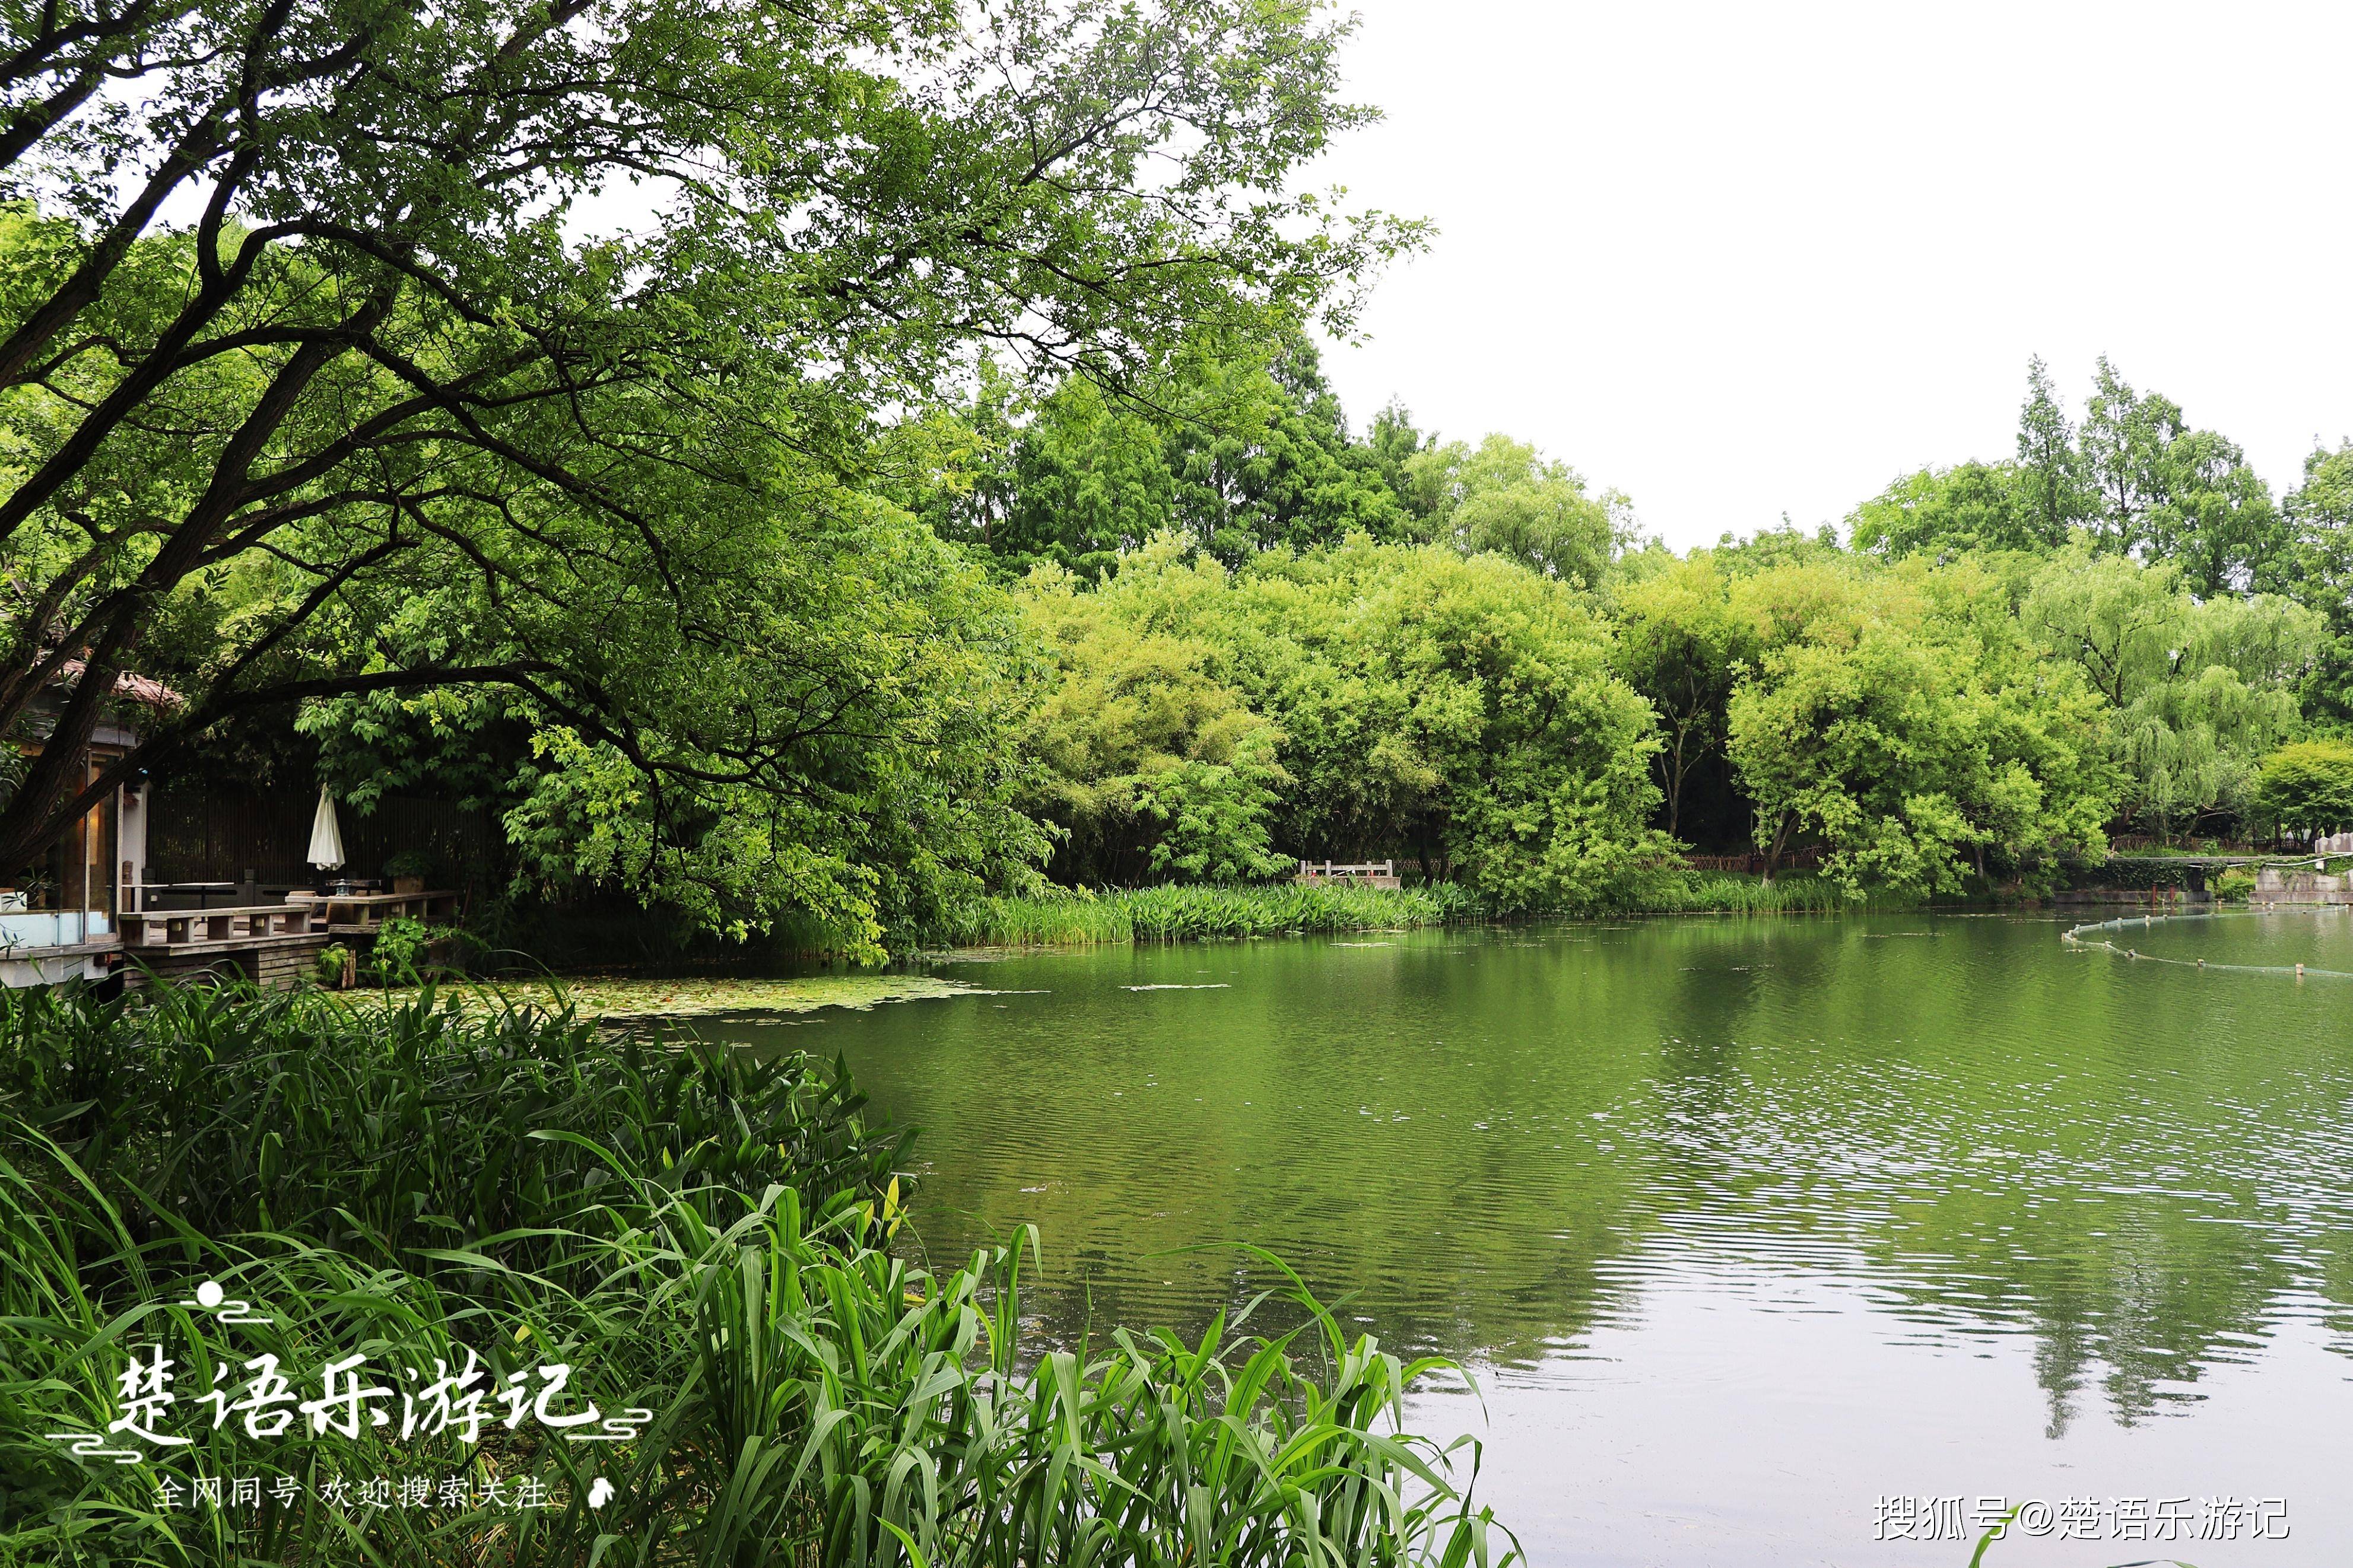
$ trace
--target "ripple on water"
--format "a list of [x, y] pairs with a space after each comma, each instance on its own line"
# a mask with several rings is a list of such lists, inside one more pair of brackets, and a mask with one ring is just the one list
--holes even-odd
[[[1271, 1248], [1391, 1347], [1464, 1357], [1508, 1389], [1489, 1453], [1508, 1477], [1490, 1500], [1585, 1541], [1622, 1499], [1589, 1478], [1626, 1475], [1602, 1456], [1646, 1453], [1672, 1472], [1632, 1490], [1686, 1521], [1690, 1542], [1630, 1561], [1717, 1562], [1734, 1541], [1755, 1561], [1902, 1561], [1869, 1553], [1869, 1499], [1895, 1488], [1974, 1493], [2063, 1462], [2116, 1490], [2138, 1480], [2235, 1491], [2310, 1473], [2317, 1418], [2352, 1419], [2353, 992], [2211, 968], [2265, 955], [2353, 970], [2353, 917], [2331, 914], [2155, 928], [2136, 945], [2209, 955], [2209, 971], [2068, 949], [2049, 920], [1674, 921], [1544, 938], [1400, 935], [1375, 948], [1312, 942], [1003, 958], [988, 970], [1000, 1006], [952, 1002], [828, 1018], [823, 1026], [882, 1107], [923, 1129], [917, 1224], [935, 1258], [1037, 1222], [1049, 1262], [1033, 1300], [1047, 1335], [1114, 1322], [1195, 1327], [1268, 1282], [1237, 1242]], [[2353, 1561], [2353, 1542], [2316, 1518], [2304, 1543]], [[2232, 1475], [2193, 1474], [2192, 1452], [2230, 1452]], [[1179, 998], [1129, 988], [1219, 984]], [[1744, 1450], [1722, 1440], [1732, 1432], [1775, 1434]]]

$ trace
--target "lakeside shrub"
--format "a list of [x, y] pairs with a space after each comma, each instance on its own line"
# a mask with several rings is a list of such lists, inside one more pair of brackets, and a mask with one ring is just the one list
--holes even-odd
[[[1509, 1536], [1466, 1500], [1478, 1452], [1405, 1432], [1404, 1394], [1440, 1363], [1403, 1362], [1345, 1331], [1286, 1273], [1283, 1332], [1255, 1329], [1261, 1298], [1188, 1341], [1163, 1332], [1040, 1345], [1022, 1312], [1019, 1274], [1038, 1238], [935, 1270], [906, 1260], [893, 1138], [871, 1127], [848, 1080], [797, 1056], [770, 1063], [598, 1035], [565, 1014], [468, 1012], [190, 988], [107, 1005], [70, 992], [0, 994], [0, 1563], [460, 1568], [1090, 1563], [1388, 1564], [1509, 1563]], [[298, 1378], [332, 1356], [364, 1352], [371, 1371], [458, 1363], [479, 1352], [490, 1380], [556, 1361], [575, 1369], [566, 1401], [644, 1413], [628, 1442], [579, 1447], [531, 1423], [406, 1441], [396, 1426], [257, 1437], [233, 1417], [206, 1428], [197, 1394], [237, 1359], [272, 1353]], [[100, 1432], [123, 1410], [117, 1383], [130, 1347], [162, 1342], [178, 1363], [182, 1447], [142, 1466], [79, 1459], [47, 1433]], [[335, 1474], [462, 1480], [466, 1500], [438, 1506], [336, 1507], [318, 1491]], [[237, 1512], [165, 1504], [158, 1481], [254, 1477], [267, 1499]], [[219, 1280], [271, 1321], [226, 1334], [181, 1306], [200, 1280]], [[490, 1486], [548, 1485], [548, 1506], [518, 1511], [480, 1495]], [[616, 1489], [595, 1507], [592, 1477]]]

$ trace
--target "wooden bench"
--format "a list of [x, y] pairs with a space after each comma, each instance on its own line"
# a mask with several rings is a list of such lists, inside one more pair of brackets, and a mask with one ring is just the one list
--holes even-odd
[[450, 923], [457, 919], [463, 895], [458, 890], [441, 889], [410, 893], [334, 894], [323, 895], [300, 891], [289, 894], [289, 904], [308, 910], [312, 922], [310, 929], [342, 935], [369, 935], [377, 932], [387, 921], [405, 918], [429, 923]]

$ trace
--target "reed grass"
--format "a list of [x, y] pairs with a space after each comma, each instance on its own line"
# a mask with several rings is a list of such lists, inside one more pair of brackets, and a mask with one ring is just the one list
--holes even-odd
[[1790, 873], [1770, 880], [1737, 873], [1669, 871], [1641, 882], [1623, 894], [1620, 906], [1628, 913], [1780, 913], [1832, 914], [1918, 908], [1920, 900], [1911, 896], [1874, 890], [1860, 900], [1851, 898], [1840, 885], [1811, 874]]
[[[847, 1078], [800, 1057], [765, 1065], [657, 1041], [611, 1041], [564, 1014], [444, 1009], [190, 990], [108, 1005], [71, 993], [0, 994], [0, 1564], [479, 1568], [739, 1568], [779, 1564], [1013, 1568], [1015, 1564], [1503, 1565], [1516, 1546], [1471, 1495], [1478, 1450], [1412, 1436], [1402, 1426], [1406, 1391], [1441, 1365], [1402, 1362], [1342, 1327], [1291, 1275], [1192, 1342], [1163, 1331], [1041, 1345], [1023, 1317], [1020, 1279], [1038, 1237], [935, 1271], [907, 1260], [894, 1165], [904, 1144], [871, 1126]], [[168, 1342], [192, 1396], [225, 1354], [218, 1328], [174, 1305], [201, 1279], [220, 1279], [273, 1320], [236, 1346], [300, 1369], [363, 1348], [378, 1369], [481, 1354], [493, 1375], [559, 1359], [602, 1409], [651, 1411], [635, 1442], [592, 1450], [495, 1425], [469, 1448], [377, 1431], [257, 1440], [237, 1421], [182, 1423], [197, 1443], [137, 1467], [79, 1460], [45, 1433], [104, 1429], [126, 1346]], [[421, 1472], [485, 1483], [552, 1482], [551, 1507], [338, 1508], [316, 1497], [324, 1477]], [[159, 1504], [157, 1477], [284, 1476], [305, 1491], [237, 1513]], [[586, 1504], [591, 1470], [618, 1488], [601, 1510]], [[1281, 1304], [1288, 1330], [1258, 1329], [1265, 1302]]]
[[[941, 934], [947, 945], [979, 947], [1086, 946], [1407, 928], [1461, 923], [1494, 917], [1478, 893], [1458, 883], [1438, 882], [1395, 889], [1341, 885], [1171, 885], [1101, 891], [1057, 889], [1031, 896], [988, 898], [963, 910]], [[1668, 913], [1839, 913], [1918, 908], [1919, 899], [1878, 890], [1854, 900], [1837, 884], [1801, 871], [1770, 880], [1736, 873], [1698, 872], [1670, 866], [1646, 871], [1587, 914]]]
[[1166, 885], [1119, 890], [1056, 889], [1043, 895], [992, 898], [967, 908], [944, 934], [951, 944], [962, 946], [1081, 946], [1395, 929], [1442, 924], [1479, 918], [1482, 911], [1476, 895], [1454, 883], [1433, 883], [1401, 889], [1282, 883], [1257, 885]]

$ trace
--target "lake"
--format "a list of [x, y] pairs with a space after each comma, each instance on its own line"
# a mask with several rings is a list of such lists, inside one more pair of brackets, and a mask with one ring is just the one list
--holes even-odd
[[[1483, 1397], [1432, 1389], [1416, 1410], [1425, 1431], [1484, 1440], [1481, 1490], [1541, 1564], [1965, 1564], [1949, 1517], [2032, 1500], [2040, 1534], [1998, 1544], [1987, 1565], [2172, 1558], [2284, 1568], [2353, 1562], [2353, 1510], [2341, 1500], [2353, 1391], [2353, 915], [2302, 911], [2228, 915], [2100, 934], [2147, 958], [2062, 942], [2076, 920], [1998, 915], [1704, 919], [1057, 952], [947, 964], [938, 972], [987, 993], [723, 1027], [730, 1037], [841, 1053], [884, 1111], [921, 1128], [915, 1224], [935, 1263], [1035, 1222], [1046, 1254], [1029, 1306], [1055, 1339], [1100, 1324], [1198, 1326], [1271, 1278], [1239, 1242], [1271, 1249], [1392, 1350], [1444, 1352], [1474, 1370]], [[2194, 965], [2307, 963], [2309, 974]]]

